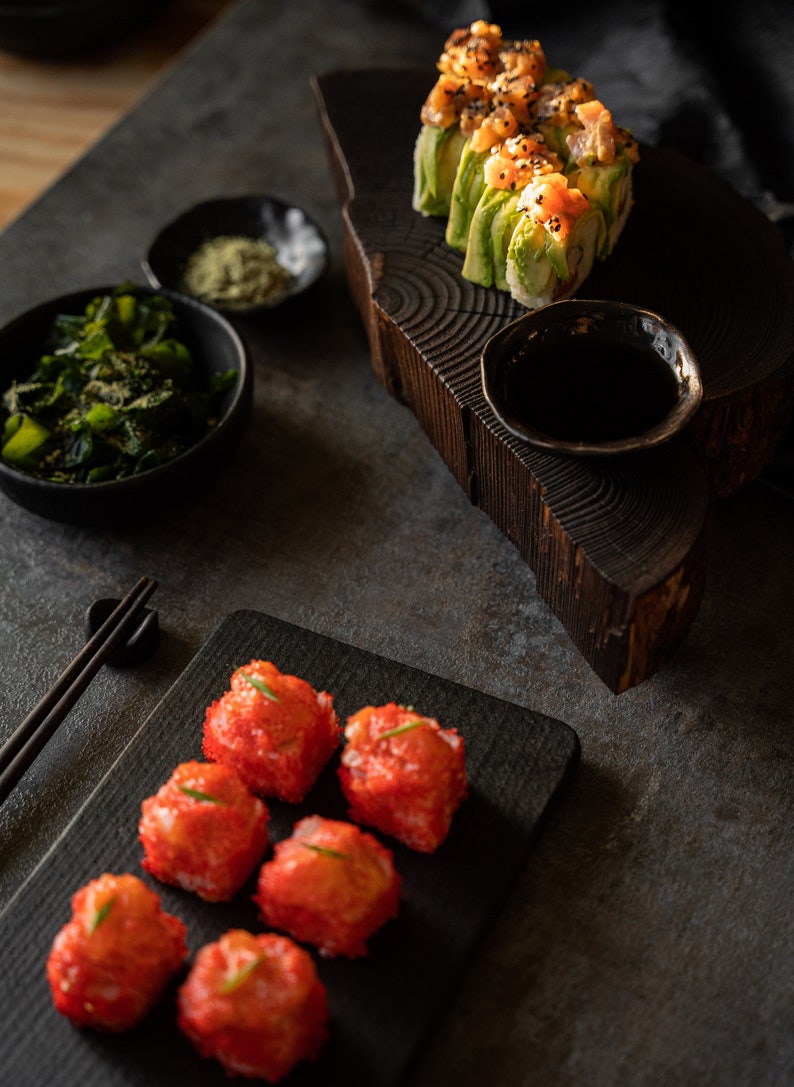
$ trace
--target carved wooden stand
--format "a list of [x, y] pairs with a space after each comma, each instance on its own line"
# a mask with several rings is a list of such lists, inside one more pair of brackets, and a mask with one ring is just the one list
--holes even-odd
[[614, 692], [621, 692], [651, 676], [687, 634], [703, 596], [713, 502], [751, 481], [771, 458], [790, 415], [794, 382], [794, 269], [776, 227], [713, 175], [673, 152], [645, 147], [635, 174], [635, 207], [617, 248], [608, 261], [597, 267], [579, 294], [583, 297], [621, 299], [659, 312], [679, 326], [699, 355], [705, 388], [704, 404], [685, 436], [641, 455], [603, 461], [545, 455], [512, 438], [493, 416], [480, 389], [479, 354], [488, 337], [524, 311], [504, 293], [477, 287], [461, 278], [462, 256], [444, 244], [445, 220], [423, 218], [411, 209], [413, 147], [419, 127], [419, 111], [434, 73], [399, 69], [335, 72], [316, 79], [314, 87], [343, 209], [347, 269], [352, 293], [367, 328], [375, 372], [388, 391], [409, 406], [467, 494], [504, 531], [536, 574], [537, 590], [550, 605], [591, 667]]

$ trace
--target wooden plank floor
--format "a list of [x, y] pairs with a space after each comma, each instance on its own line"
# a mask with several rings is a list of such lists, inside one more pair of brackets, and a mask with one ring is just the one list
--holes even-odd
[[191, 41], [227, 8], [234, 0], [170, 0], [162, 14], [128, 39], [112, 47], [85, 57], [53, 60], [28, 59], [0, 51], [0, 231], [46, 189], [123, 115]]

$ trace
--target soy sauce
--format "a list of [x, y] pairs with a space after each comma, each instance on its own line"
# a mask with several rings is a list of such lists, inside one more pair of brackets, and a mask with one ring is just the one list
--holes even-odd
[[512, 412], [526, 424], [552, 439], [573, 442], [608, 442], [641, 435], [660, 423], [675, 404], [679, 395], [676, 378], [669, 366], [650, 348], [622, 343], [594, 334], [567, 336], [533, 344], [531, 355], [513, 361], [506, 378], [505, 395]]

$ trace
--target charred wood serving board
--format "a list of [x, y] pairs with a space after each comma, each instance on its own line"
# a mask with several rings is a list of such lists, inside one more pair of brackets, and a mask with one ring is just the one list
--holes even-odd
[[650, 677], [687, 635], [703, 596], [713, 502], [753, 480], [772, 457], [790, 416], [794, 383], [794, 269], [778, 229], [721, 180], [673, 151], [644, 146], [635, 173], [635, 205], [615, 253], [594, 270], [579, 296], [629, 301], [659, 312], [679, 326], [699, 356], [705, 388], [704, 403], [684, 436], [643, 454], [602, 460], [554, 456], [532, 449], [510, 435], [492, 414], [480, 387], [480, 351], [491, 335], [526, 311], [501, 291], [478, 287], [461, 278], [462, 256], [444, 244], [445, 219], [424, 218], [412, 209], [413, 148], [419, 128], [419, 110], [433, 79], [433, 71], [407, 69], [335, 71], [316, 78], [314, 88], [342, 206], [347, 270], [353, 296], [367, 328], [375, 372], [388, 391], [411, 409], [467, 494], [502, 529], [534, 571], [538, 588], [595, 672], [617, 693]]

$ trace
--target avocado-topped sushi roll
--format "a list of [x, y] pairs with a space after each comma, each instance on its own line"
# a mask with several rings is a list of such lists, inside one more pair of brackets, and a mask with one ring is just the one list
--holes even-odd
[[506, 278], [506, 261], [510, 239], [521, 217], [519, 206], [521, 194], [532, 178], [559, 171], [561, 167], [560, 160], [546, 145], [539, 133], [512, 137], [492, 148], [483, 168], [484, 189], [472, 214], [462, 275], [466, 278], [485, 287], [495, 286], [503, 290], [509, 290]]
[[144, 850], [143, 868], [159, 880], [193, 892], [208, 902], [230, 901], [260, 862], [269, 844], [267, 806], [251, 793], [234, 770], [224, 764], [190, 761], [178, 765], [169, 779], [156, 793], [143, 801], [139, 826], [139, 838]]
[[514, 113], [507, 107], [501, 106], [493, 110], [465, 142], [452, 189], [448, 222], [444, 238], [450, 247], [465, 251], [468, 245], [470, 225], [479, 200], [486, 187], [485, 169], [491, 155], [504, 141], [518, 133], [520, 127]]
[[577, 189], [569, 186], [567, 178], [560, 172], [535, 177], [522, 191], [518, 206], [522, 214], [509, 243], [506, 262], [506, 277], [512, 296], [528, 308], [533, 309], [571, 296], [590, 274], [597, 253], [602, 246], [605, 229], [602, 213], [591, 206], [584, 195]]
[[489, 157], [506, 141], [526, 131], [533, 124], [538, 96], [537, 85], [546, 71], [546, 57], [537, 40], [511, 42], [499, 50], [499, 69], [488, 84], [490, 107], [464, 145], [453, 187], [445, 240], [450, 247], [466, 252], [469, 242], [469, 230], [475, 209], [488, 183], [484, 175]]
[[[452, 33], [437, 64], [441, 74], [421, 110], [422, 129], [415, 147], [413, 207], [425, 215], [446, 216], [445, 242], [466, 255], [461, 274], [473, 283], [506, 291], [525, 306], [533, 307], [574, 294], [591, 270], [595, 258], [605, 259], [612, 251], [633, 204], [632, 169], [638, 158], [637, 145], [626, 130], [617, 127], [589, 81], [549, 65], [539, 40], [510, 41], [502, 38], [500, 26], [480, 21]], [[530, 189], [538, 177], [552, 178], [545, 190]]]
[[414, 209], [428, 216], [448, 216], [450, 209], [451, 195], [460, 159], [469, 131], [473, 130], [487, 111], [490, 93], [486, 85], [457, 75], [441, 74], [421, 111], [422, 126], [414, 150]]
[[611, 253], [626, 222], [633, 202], [632, 170], [639, 157], [637, 144], [628, 131], [615, 126], [611, 113], [598, 99], [575, 106], [575, 115], [581, 127], [566, 136], [569, 155], [566, 171], [570, 183], [582, 191], [592, 206], [597, 208], [603, 213], [606, 229], [604, 240], [599, 256], [603, 259]]
[[200, 949], [178, 996], [178, 1026], [202, 1056], [216, 1060], [228, 1075], [277, 1083], [301, 1061], [317, 1057], [327, 1037], [327, 995], [310, 954], [287, 937], [270, 933], [254, 934], [242, 929], [233, 929]]
[[458, 165], [466, 140], [489, 112], [491, 95], [488, 82], [499, 66], [499, 49], [501, 45], [501, 29], [496, 25], [479, 19], [468, 27], [455, 30], [448, 39], [436, 65], [441, 74], [422, 107], [420, 115], [422, 126], [414, 150], [414, 209], [428, 216], [445, 216], [449, 215], [452, 190]]
[[163, 911], [158, 895], [132, 874], [113, 875], [105, 873], [78, 890], [72, 898], [72, 918], [56, 936], [47, 961], [47, 975], [56, 1009], [76, 1026], [111, 1032], [122, 1032], [136, 1025], [147, 1015], [187, 956], [186, 929], [181, 920]]
[[348, 718], [344, 734], [347, 740], [338, 773], [351, 818], [392, 836], [415, 851], [433, 853], [446, 838], [455, 812], [465, 797], [468, 789], [463, 739], [455, 729], [442, 729], [437, 720], [392, 702], [379, 707], [367, 706]]
[[303, 799], [340, 743], [338, 720], [330, 693], [317, 691], [303, 678], [282, 673], [271, 661], [254, 660], [233, 672], [228, 691], [207, 709], [203, 729], [203, 752], [207, 759], [230, 765], [252, 792], [261, 797], [275, 797], [295, 804]]

